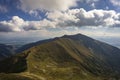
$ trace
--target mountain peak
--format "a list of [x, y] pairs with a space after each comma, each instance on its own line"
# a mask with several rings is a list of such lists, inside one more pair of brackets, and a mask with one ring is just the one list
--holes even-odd
[[[69, 37], [69, 36], [84, 36], [81, 33], [75, 34], [74, 35], [64, 35], [62, 37]], [[85, 35], [84, 35], [85, 36]]]
[[[41, 41], [23, 46], [25, 48], [21, 48], [24, 50], [21, 53], [9, 58], [4, 60], [0, 62], [0, 72], [12, 73], [16, 73], [17, 75], [22, 76], [29, 75], [25, 73], [33, 74], [28, 78], [34, 78], [40, 76], [47, 80], [92, 80], [101, 80], [120, 79], [120, 77], [117, 75], [120, 75], [120, 49], [117, 48], [107, 44], [93, 39], [88, 37], [81, 34], [78, 34], [74, 35], [65, 35], [59, 38], [50, 39]], [[20, 74], [19, 72], [23, 72], [25, 74]], [[35, 79], [30, 79], [33, 80]], [[42, 79], [37, 79], [40, 80]], [[0, 78], [1, 80], [1, 76]]]

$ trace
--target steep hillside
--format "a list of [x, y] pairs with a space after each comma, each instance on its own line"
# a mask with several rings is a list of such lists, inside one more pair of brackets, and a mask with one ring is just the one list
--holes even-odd
[[1, 60], [5, 58], [13, 55], [14, 53], [14, 47], [10, 45], [0, 44], [0, 60]]
[[[8, 73], [10, 76], [11, 74], [10, 79], [5, 79], [7, 80], [16, 80], [15, 77], [19, 77], [24, 79], [25, 80], [108, 80], [113, 79], [117, 80], [120, 79], [119, 74], [120, 76], [120, 68], [119, 70], [120, 64], [120, 50], [117, 48], [102, 42], [95, 40], [83, 35], [79, 34], [78, 35], [66, 36], [68, 35], [59, 38], [51, 39], [52, 40], [46, 42], [39, 45], [37, 45], [21, 53], [9, 58], [4, 60], [0, 62], [0, 72], [5, 73], [7, 73], [2, 76], [0, 78], [0, 80], [7, 78]], [[4, 74], [0, 74], [1, 75], [2, 75]]]

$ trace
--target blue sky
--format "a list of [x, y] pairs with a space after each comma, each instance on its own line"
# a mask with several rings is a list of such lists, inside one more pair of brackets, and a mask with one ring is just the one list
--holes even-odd
[[23, 40], [21, 39], [27, 40], [25, 39], [30, 39], [35, 41], [43, 39], [52, 38], [57, 36], [61, 36], [65, 34], [74, 34], [81, 33], [90, 36], [94, 38], [99, 38], [99, 39], [103, 37], [108, 38], [115, 38], [119, 39], [120, 37], [120, 1], [118, 0], [58, 0], [60, 1], [56, 0], [0, 0], [0, 37], [2, 41], [7, 40], [11, 41], [14, 39], [19, 40], [17, 39]]

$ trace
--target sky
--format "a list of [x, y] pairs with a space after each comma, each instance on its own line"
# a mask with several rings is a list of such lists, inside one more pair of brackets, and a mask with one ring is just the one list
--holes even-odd
[[28, 40], [34, 41], [46, 39], [64, 35], [66, 34], [70, 35], [80, 33], [87, 35], [94, 38], [99, 39], [107, 38], [112, 39], [112, 42], [115, 39], [120, 40], [120, 0], [0, 0], [0, 41], [6, 41], [4, 40], [11, 41], [16, 40], [18, 41], [23, 40], [30, 41]]

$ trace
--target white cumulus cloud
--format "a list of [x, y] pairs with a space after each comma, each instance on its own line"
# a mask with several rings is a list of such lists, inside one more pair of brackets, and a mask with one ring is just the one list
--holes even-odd
[[54, 22], [49, 21], [45, 19], [41, 21], [25, 21], [21, 18], [17, 16], [13, 16], [11, 20], [7, 21], [0, 21], [0, 32], [15, 32], [24, 31], [35, 30], [39, 30], [43, 28], [50, 27], [54, 27], [53, 23], [54, 25]]
[[13, 32], [22, 31], [37, 30], [49, 28], [56, 28], [60, 27], [58, 28], [69, 27], [82, 27], [86, 26], [95, 27], [120, 27], [120, 13], [118, 13], [113, 10], [98, 10], [94, 9], [94, 10], [87, 11], [82, 8], [78, 9], [72, 9], [64, 11], [54, 11], [46, 13], [46, 17], [48, 17], [44, 19], [39, 21], [26, 21], [21, 18], [17, 16], [13, 16], [11, 20], [7, 21], [0, 21], [0, 32]]
[[119, 27], [120, 26], [120, 22], [119, 19], [120, 21], [119, 17], [120, 19], [119, 13], [117, 13], [113, 10], [96, 10], [96, 9], [89, 11], [87, 11], [82, 8], [80, 9], [72, 9], [65, 12], [59, 12], [61, 11], [57, 12], [53, 12], [47, 13], [48, 18], [53, 21], [57, 23], [57, 26], [63, 27], [70, 26], [75, 26], [79, 27], [84, 26], [103, 26], [107, 27], [108, 26], [113, 26], [111, 27], [115, 26]]

